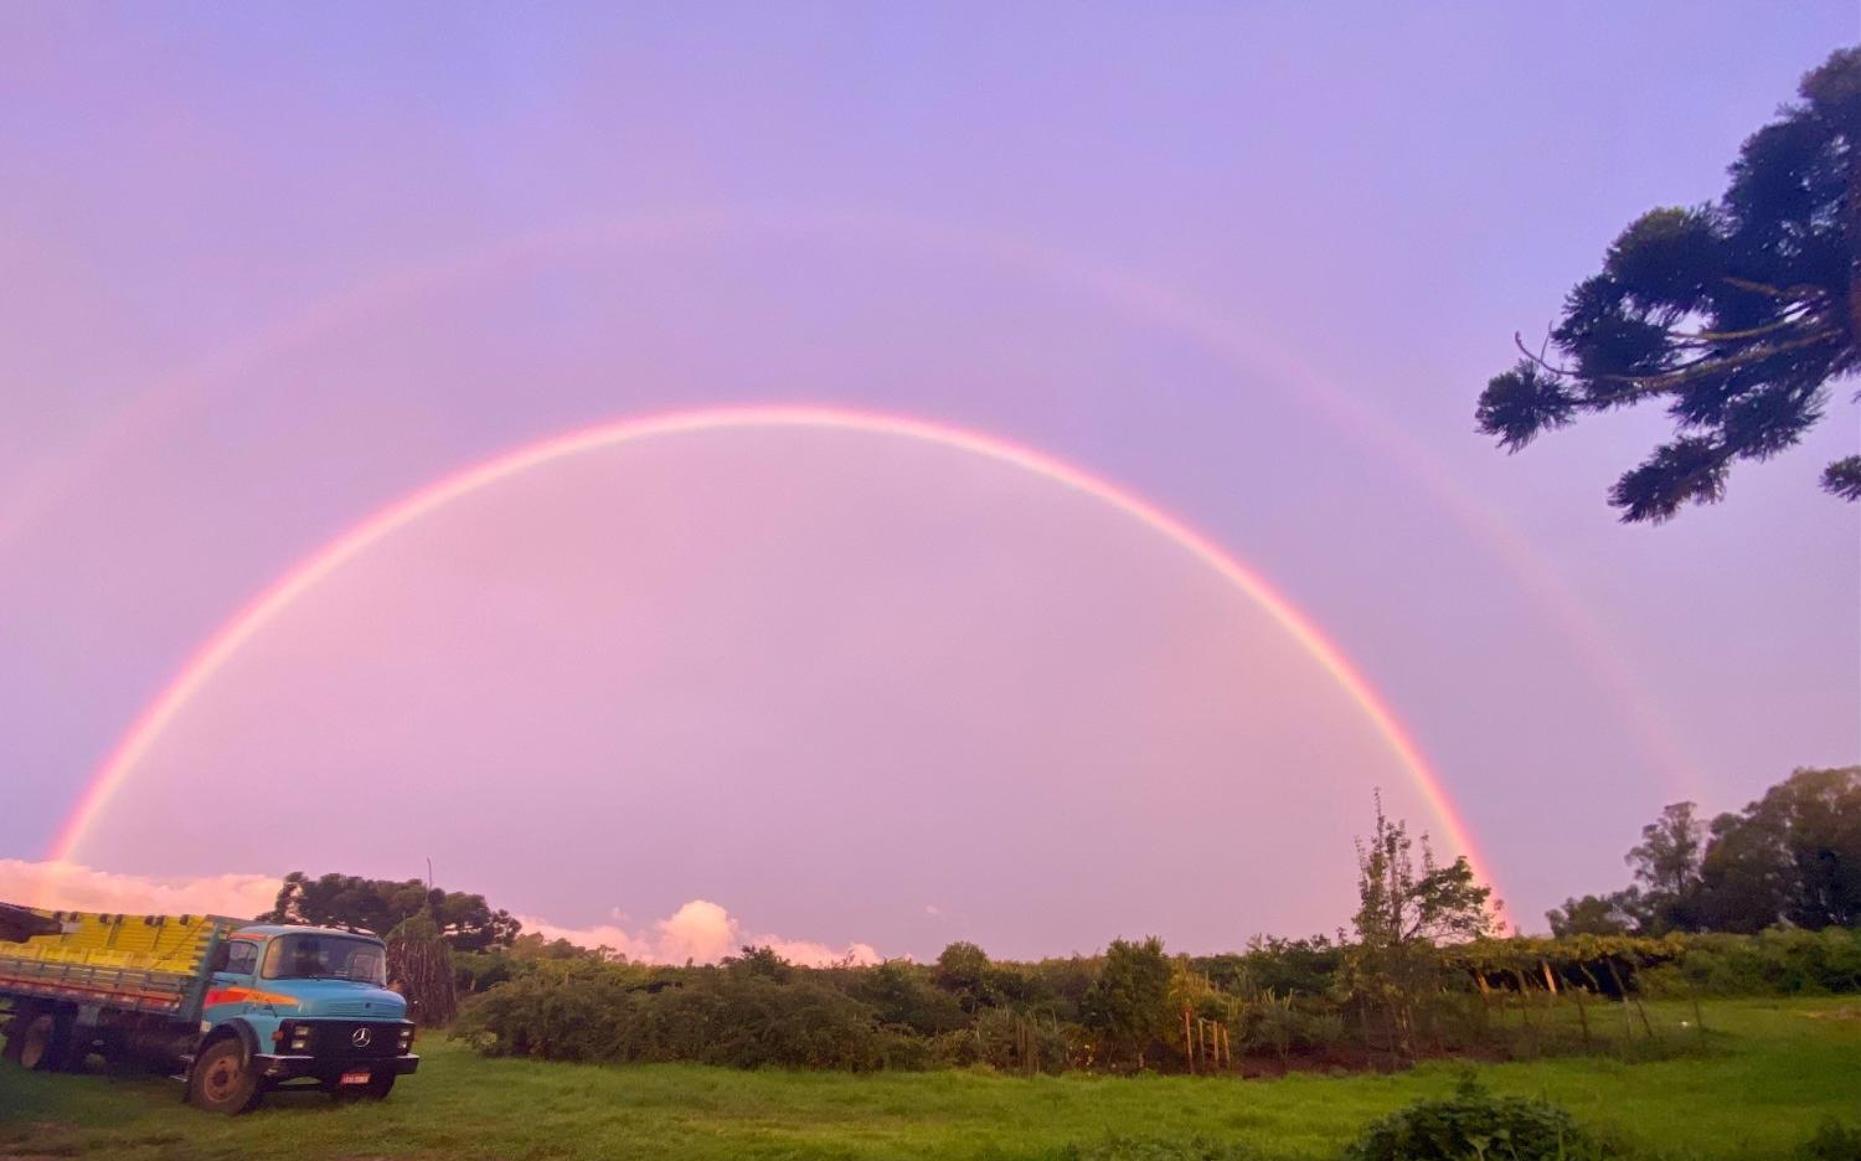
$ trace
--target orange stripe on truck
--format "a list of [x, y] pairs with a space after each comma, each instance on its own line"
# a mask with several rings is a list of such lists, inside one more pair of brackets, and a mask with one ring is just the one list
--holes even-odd
[[249, 988], [235, 987], [209, 990], [204, 999], [204, 1005], [209, 1006], [231, 1003], [253, 1003], [295, 1007], [299, 1001], [288, 995], [267, 992]]

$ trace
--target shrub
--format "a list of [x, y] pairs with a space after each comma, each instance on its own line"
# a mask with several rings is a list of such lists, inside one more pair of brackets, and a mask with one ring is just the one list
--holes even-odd
[[1285, 1065], [1294, 1052], [1322, 1055], [1335, 1048], [1346, 1039], [1346, 1029], [1342, 1015], [1323, 999], [1290, 995], [1280, 996], [1269, 990], [1242, 1008], [1238, 1022], [1238, 1038], [1242, 1052], [1272, 1052]]
[[633, 1018], [638, 995], [631, 972], [589, 961], [550, 961], [486, 991], [468, 1003], [453, 1034], [486, 1055], [532, 1057], [557, 1060], [594, 1061], [615, 1059], [624, 1026]]
[[646, 1062], [685, 1061], [750, 1068], [765, 1066], [856, 1070], [924, 1066], [929, 1052], [910, 1044], [905, 1030], [880, 1028], [871, 1007], [818, 979], [792, 976], [772, 957], [747, 956], [726, 966], [661, 975], [641, 968], [588, 961], [542, 962], [532, 971], [488, 990], [469, 1005], [458, 1032], [483, 1053], [569, 1061]]
[[696, 973], [680, 986], [663, 989], [639, 1005], [642, 1018], [619, 1059], [635, 1060], [683, 1060], [748, 1068], [768, 1066], [866, 1071], [883, 1066], [886, 1046], [871, 1008], [829, 986], [807, 979], [784, 984], [764, 976], [713, 971]]
[[1468, 1075], [1450, 1098], [1421, 1101], [1371, 1124], [1345, 1154], [1348, 1161], [1572, 1161], [1613, 1156], [1609, 1150], [1586, 1134], [1566, 1111], [1548, 1102], [1493, 1096]]
[[908, 1029], [926, 1037], [964, 1028], [970, 1020], [957, 998], [933, 985], [926, 970], [905, 961], [891, 960], [854, 975], [851, 994], [874, 1008], [881, 1023]]
[[1797, 1150], [1797, 1157], [1804, 1161], [1861, 1161], [1861, 1129], [1851, 1128], [1832, 1120], [1823, 1124], [1814, 1136]]
[[973, 1033], [976, 1046], [976, 1061], [1005, 1072], [1063, 1072], [1070, 1062], [1071, 1050], [1069, 1031], [1052, 1018], [1031, 1015], [1006, 1009], [995, 1009], [981, 1014], [975, 1022]]

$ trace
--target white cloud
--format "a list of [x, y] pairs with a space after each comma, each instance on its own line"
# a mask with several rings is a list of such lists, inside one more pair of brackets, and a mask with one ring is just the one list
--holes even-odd
[[227, 874], [189, 878], [140, 876], [100, 871], [75, 863], [0, 859], [0, 900], [48, 909], [147, 914], [216, 914], [243, 917], [255, 916], [273, 907], [282, 876], [255, 874]]
[[[229, 874], [195, 877], [154, 877], [105, 872], [74, 863], [0, 859], [0, 901], [50, 909], [139, 914], [217, 914], [245, 918], [272, 908], [282, 876], [258, 874]], [[749, 931], [720, 904], [696, 898], [644, 929], [629, 930], [618, 923], [575, 928], [523, 916], [524, 929], [591, 948], [606, 946], [636, 961], [664, 963], [715, 962], [749, 944], [770, 946], [790, 961], [815, 967], [849, 959], [857, 963], [876, 963], [882, 958], [870, 945], [855, 942], [842, 947]]]
[[722, 905], [698, 898], [682, 905], [672, 916], [657, 921], [644, 931], [629, 931], [614, 924], [572, 929], [524, 916], [524, 930], [538, 932], [550, 939], [563, 938], [584, 947], [608, 947], [634, 960], [660, 963], [715, 962], [748, 945], [768, 946], [793, 963], [821, 966], [847, 960], [857, 963], [878, 963], [882, 958], [871, 945], [855, 942], [838, 948], [815, 941], [787, 938], [779, 935], [748, 932]]

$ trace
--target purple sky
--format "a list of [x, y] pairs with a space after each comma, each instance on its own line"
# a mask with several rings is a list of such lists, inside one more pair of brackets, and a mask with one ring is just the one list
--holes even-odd
[[[1713, 197], [1738, 144], [1860, 20], [1846, 2], [1813, 4], [1182, 8], [946, 7], [933, 14], [848, 5], [532, 13], [524, 23], [454, 10], [7, 7], [0, 19], [0, 778], [0, 858], [37, 859], [90, 773], [192, 648], [278, 573], [384, 503], [488, 454], [601, 419], [710, 403], [817, 402], [917, 414], [1024, 442], [1125, 484], [1204, 529], [1295, 599], [1364, 669], [1432, 756], [1528, 925], [1567, 893], [1614, 887], [1639, 824], [1678, 796], [1732, 809], [1795, 766], [1861, 759], [1861, 512], [1814, 489], [1821, 464], [1858, 446], [1848, 390], [1801, 449], [1736, 474], [1728, 501], [1658, 529], [1618, 527], [1602, 493], [1664, 430], [1658, 414], [1595, 420], [1509, 459], [1471, 431], [1474, 395], [1640, 210]], [[702, 896], [758, 929], [924, 955], [958, 934], [1011, 954], [1055, 953], [1153, 929], [1185, 947], [1237, 946], [1251, 931], [1331, 928], [1349, 914], [1349, 844], [1379, 783], [1419, 825], [1430, 820], [1349, 703], [1244, 600], [1152, 533], [1055, 486], [951, 452], [842, 435], [729, 433], [614, 453], [476, 498], [358, 562], [247, 650], [179, 719], [80, 855], [104, 870], [168, 875], [336, 869], [409, 876], [432, 853], [445, 879], [566, 925], [658, 917]]]

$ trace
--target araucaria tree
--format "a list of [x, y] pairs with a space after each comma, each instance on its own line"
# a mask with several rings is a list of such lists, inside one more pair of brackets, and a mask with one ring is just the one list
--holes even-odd
[[1420, 864], [1405, 822], [1388, 820], [1378, 794], [1373, 835], [1357, 844], [1360, 905], [1354, 919], [1356, 942], [1347, 953], [1344, 978], [1365, 1019], [1374, 1013], [1385, 1021], [1391, 1048], [1404, 1055], [1414, 1055], [1418, 1014], [1426, 998], [1439, 990], [1443, 973], [1435, 945], [1469, 940], [1494, 933], [1498, 923], [1490, 888], [1478, 883], [1464, 854], [1445, 867], [1438, 863], [1425, 833], [1420, 840]]
[[332, 873], [315, 878], [296, 870], [284, 878], [272, 910], [259, 917], [263, 921], [359, 928], [381, 933], [390, 931], [409, 917], [426, 913], [436, 925], [440, 936], [456, 951], [481, 951], [494, 946], [509, 946], [521, 932], [521, 922], [502, 909], [492, 910], [481, 895], [435, 890], [422, 880], [389, 881]]
[[[1793, 445], [1824, 415], [1830, 383], [1855, 372], [1861, 340], [1861, 49], [1843, 49], [1801, 81], [1799, 102], [1745, 141], [1720, 200], [1696, 207], [1653, 209], [1631, 224], [1609, 249], [1600, 272], [1576, 286], [1566, 298], [1562, 318], [1536, 350], [1515, 335], [1523, 359], [1490, 381], [1478, 402], [1477, 425], [1511, 451], [1586, 414], [1660, 400], [1675, 422], [1675, 437], [1617, 480], [1609, 496], [1625, 522], [1664, 521], [1686, 504], [1718, 501], [1733, 462], [1768, 458]], [[1850, 501], [1861, 499], [1861, 454], [1829, 463], [1822, 475], [1823, 488]]]

